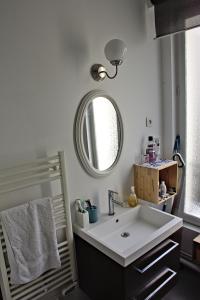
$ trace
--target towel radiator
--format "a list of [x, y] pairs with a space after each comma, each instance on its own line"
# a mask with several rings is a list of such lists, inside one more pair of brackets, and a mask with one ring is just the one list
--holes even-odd
[[1, 288], [3, 300], [35, 300], [44, 296], [62, 286], [67, 290], [72, 288], [75, 284], [75, 272], [73, 237], [70, 209], [70, 203], [68, 199], [64, 152], [60, 151], [54, 156], [36, 160], [17, 167], [6, 169], [0, 171], [0, 197], [12, 192], [23, 190], [30, 187], [37, 186], [42, 186], [42, 184], [56, 182], [60, 187], [58, 193], [56, 188], [55, 195], [51, 196], [53, 204], [53, 215], [55, 222], [57, 235], [62, 235], [61, 241], [57, 241], [58, 249], [61, 261], [61, 268], [47, 271], [36, 279], [28, 283], [20, 285], [11, 285], [10, 280], [10, 267], [8, 263], [6, 246], [1, 223], [0, 224], [0, 272]]

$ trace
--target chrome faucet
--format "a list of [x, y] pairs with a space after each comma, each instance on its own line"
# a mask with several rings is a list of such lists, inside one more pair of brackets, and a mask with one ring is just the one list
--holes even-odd
[[114, 209], [115, 195], [118, 195], [118, 193], [111, 190], [108, 190], [108, 202], [109, 210], [108, 215], [112, 215], [111, 216], [115, 214]]

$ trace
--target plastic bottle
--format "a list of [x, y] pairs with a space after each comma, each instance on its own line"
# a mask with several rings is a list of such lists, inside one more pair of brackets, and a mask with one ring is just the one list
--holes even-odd
[[155, 148], [155, 144], [153, 138], [153, 136], [149, 136], [148, 139], [148, 143], [146, 151], [146, 154], [150, 155], [149, 156], [149, 162], [155, 162], [156, 160]]
[[136, 195], [134, 186], [131, 186], [131, 192], [128, 198], [128, 204], [130, 207], [134, 207], [137, 206], [138, 202], [138, 200]]
[[160, 142], [159, 138], [155, 138], [155, 155], [156, 161], [159, 161], [160, 159]]
[[161, 181], [160, 188], [160, 197], [164, 197], [166, 195], [167, 189], [165, 183], [165, 181]]

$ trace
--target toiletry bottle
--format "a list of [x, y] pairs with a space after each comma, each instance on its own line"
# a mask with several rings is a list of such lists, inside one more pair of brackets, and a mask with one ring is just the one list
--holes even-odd
[[160, 159], [160, 143], [159, 138], [155, 138], [155, 153], [156, 161], [159, 161]]
[[165, 183], [165, 181], [161, 181], [160, 188], [160, 197], [162, 198], [166, 195], [167, 189]]
[[148, 163], [149, 163], [149, 154], [147, 154], [147, 147], [148, 143], [147, 138], [143, 138], [141, 144], [141, 164]]
[[150, 155], [149, 156], [149, 162], [152, 163], [150, 162], [155, 162], [156, 158], [155, 151], [155, 144], [153, 138], [153, 136], [149, 136], [148, 139], [148, 143], [146, 151], [146, 154]]
[[137, 206], [138, 202], [138, 200], [136, 195], [134, 186], [131, 186], [131, 192], [128, 198], [128, 204], [130, 207], [134, 207]]

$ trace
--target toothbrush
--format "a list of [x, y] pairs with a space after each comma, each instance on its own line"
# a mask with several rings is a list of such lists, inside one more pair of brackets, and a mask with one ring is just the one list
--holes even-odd
[[77, 199], [76, 202], [76, 206], [78, 211], [82, 213], [83, 213], [83, 209], [81, 205], [81, 203], [79, 199]]
[[78, 198], [76, 201], [76, 205], [79, 212], [83, 213], [87, 212], [85, 209], [84, 210], [81, 204], [81, 202]]
[[89, 199], [85, 201], [90, 209], [92, 209], [92, 206], [90, 200]]

